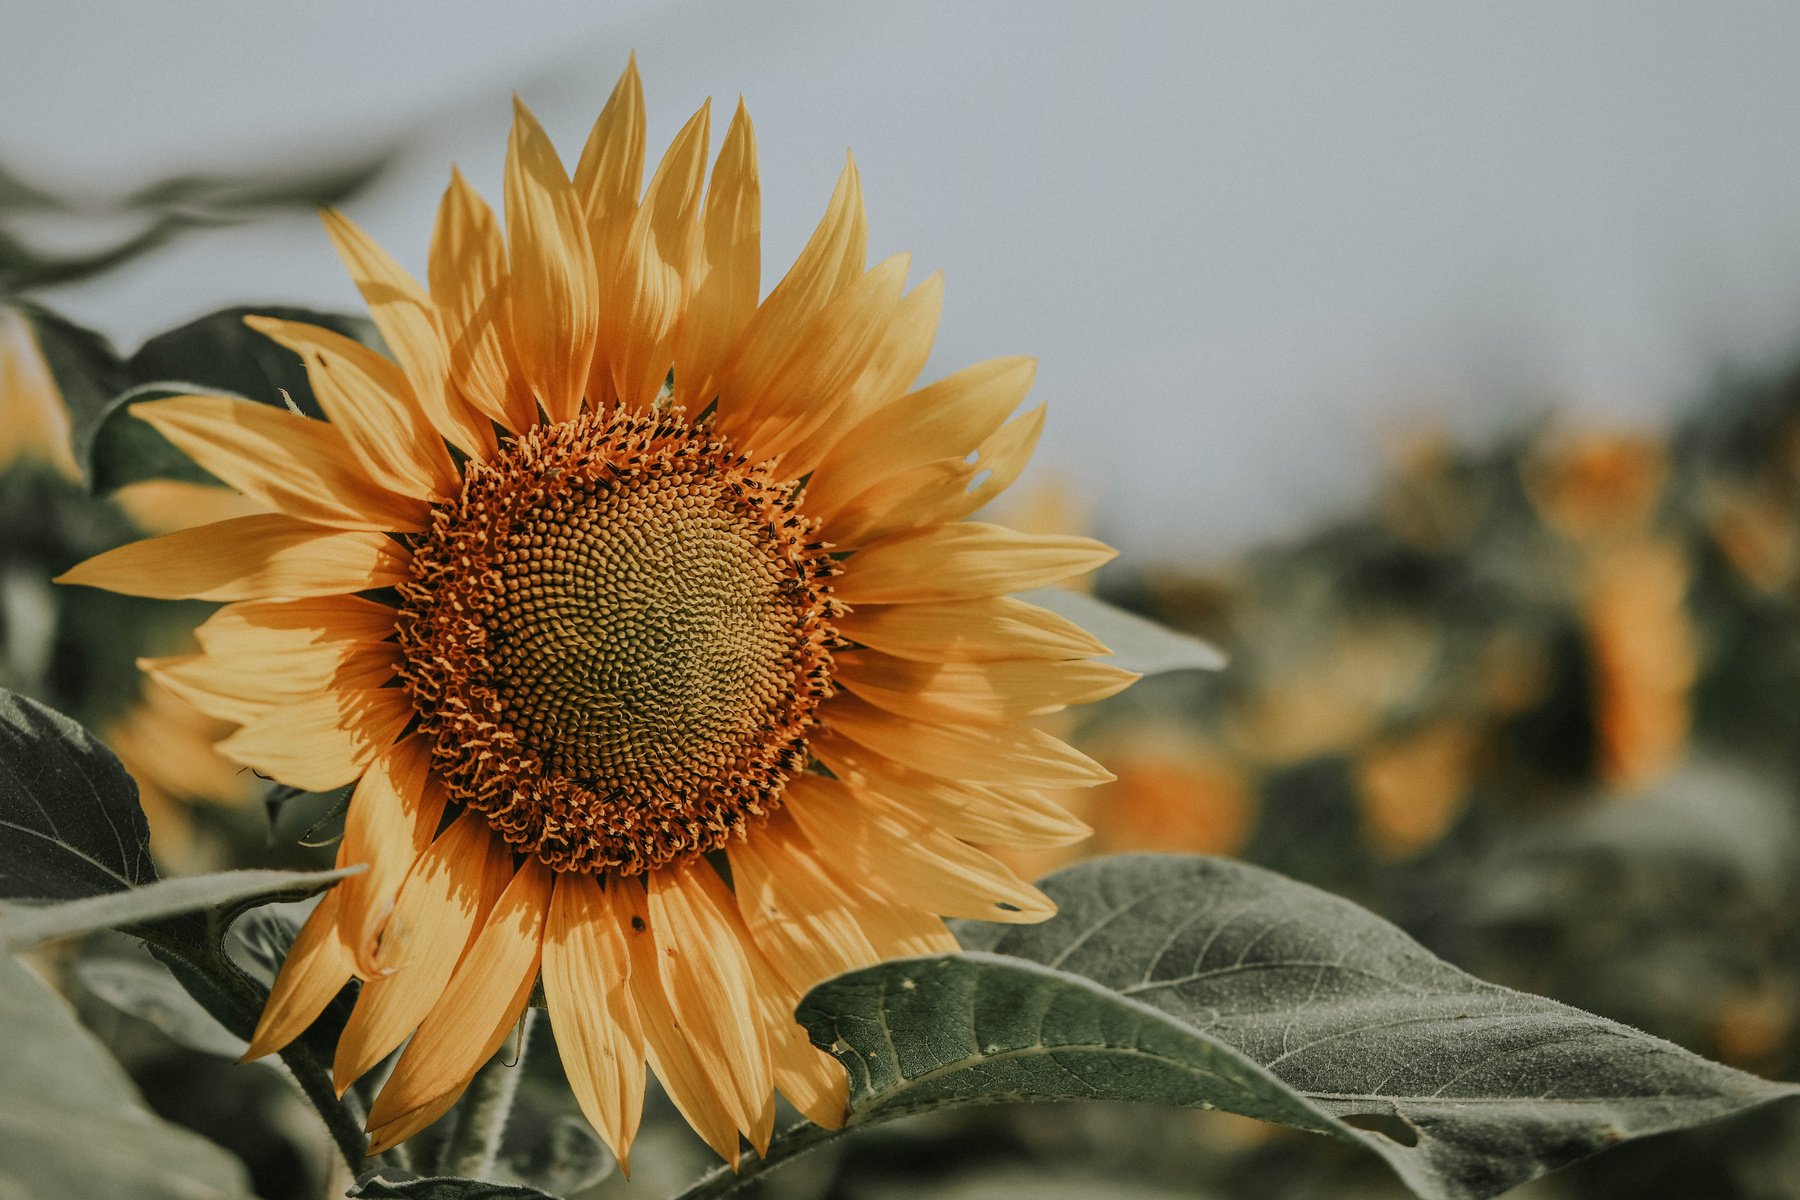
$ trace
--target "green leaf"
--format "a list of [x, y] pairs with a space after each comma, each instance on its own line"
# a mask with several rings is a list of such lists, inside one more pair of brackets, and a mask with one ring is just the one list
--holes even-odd
[[136, 785], [109, 750], [77, 723], [36, 702], [0, 689], [0, 900], [72, 900], [122, 890], [156, 879], [148, 848], [149, 831], [138, 802]]
[[1761, 1080], [1581, 1010], [1477, 980], [1433, 956], [1395, 927], [1348, 902], [1256, 867], [1205, 858], [1130, 856], [1079, 865], [1042, 882], [1061, 912], [1041, 926], [962, 926], [970, 954], [889, 962], [826, 982], [803, 999], [798, 1016], [817, 1045], [832, 1049], [851, 1075], [851, 1127], [948, 1106], [1006, 1100], [1124, 1099], [1194, 1107], [1214, 1106], [1343, 1138], [1375, 1150], [1419, 1196], [1457, 1200], [1488, 1197], [1623, 1140], [1700, 1124], [1796, 1093], [1796, 1086]]
[[11, 958], [0, 958], [0, 1069], [7, 1086], [0, 1088], [0, 1195], [10, 1200], [68, 1200], [72, 1197], [131, 1197], [135, 1200], [228, 1200], [251, 1196], [242, 1165], [224, 1150], [192, 1133], [159, 1120], [143, 1107], [130, 1080], [102, 1046], [79, 1025], [66, 1003]]
[[151, 1024], [176, 1043], [200, 1052], [234, 1060], [241, 1056], [249, 1043], [223, 1027], [178, 981], [167, 966], [153, 958], [112, 954], [78, 959], [71, 971], [86, 989], [116, 1009]]
[[130, 386], [131, 376], [106, 337], [76, 324], [36, 304], [22, 303], [17, 307], [29, 324], [70, 416], [72, 446], [77, 462], [84, 462], [83, 448], [89, 443], [107, 406], [122, 389]]
[[319, 325], [367, 343], [376, 341], [371, 323], [364, 318], [279, 305], [233, 307], [217, 311], [150, 339], [120, 367], [120, 381], [87, 419], [77, 419], [75, 437], [77, 459], [88, 473], [95, 491], [103, 493], [142, 479], [171, 478], [215, 484], [219, 481], [196, 465], [153, 428], [131, 416], [129, 408], [143, 401], [187, 394], [227, 395], [282, 407], [290, 399], [305, 415], [321, 417], [300, 357], [244, 324], [245, 316], [254, 314]]
[[455, 1177], [399, 1178], [403, 1173], [389, 1167], [365, 1173], [346, 1195], [355, 1198], [390, 1198], [394, 1200], [559, 1200], [551, 1194], [525, 1185], [479, 1181]]
[[1090, 595], [1062, 588], [1042, 588], [1020, 593], [1017, 598], [1053, 611], [1087, 630], [1108, 647], [1112, 654], [1101, 660], [1145, 676], [1183, 670], [1219, 670], [1227, 664], [1225, 653], [1206, 641], [1175, 631]]
[[19, 950], [52, 940], [105, 929], [140, 926], [182, 914], [206, 910], [239, 910], [253, 903], [303, 898], [367, 867], [363, 863], [340, 869], [308, 872], [262, 869], [241, 870], [168, 879], [125, 890], [50, 905], [0, 904], [0, 949]]

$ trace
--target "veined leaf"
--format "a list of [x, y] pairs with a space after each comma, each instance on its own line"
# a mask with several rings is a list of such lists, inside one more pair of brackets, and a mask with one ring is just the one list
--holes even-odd
[[165, 964], [148, 955], [133, 956], [107, 955], [78, 958], [71, 969], [84, 987], [111, 1006], [151, 1024], [176, 1043], [201, 1052], [233, 1060], [241, 1057], [249, 1042], [231, 1032], [194, 999]]
[[1181, 670], [1217, 670], [1227, 665], [1224, 653], [1206, 641], [1166, 627], [1087, 594], [1061, 588], [1042, 588], [1020, 593], [1017, 598], [1053, 611], [1078, 625], [1107, 646], [1112, 654], [1100, 660], [1145, 676]]
[[1433, 956], [1397, 928], [1350, 903], [1257, 867], [1205, 858], [1130, 856], [1079, 865], [1042, 881], [1060, 915], [1037, 927], [964, 924], [959, 933], [974, 953], [889, 962], [828, 981], [807, 995], [797, 1014], [816, 1044], [831, 1049], [850, 1072], [851, 1127], [936, 1108], [1004, 1100], [1120, 1099], [1226, 1109], [1344, 1138], [1375, 1150], [1419, 1196], [1456, 1200], [1487, 1197], [1623, 1140], [1699, 1124], [1800, 1092], [1708, 1061], [1674, 1045], [1574, 1008], [1480, 981]]
[[148, 828], [138, 803], [136, 785], [112, 754], [79, 724], [36, 702], [0, 689], [0, 900], [72, 900], [149, 883], [157, 877], [148, 852]]
[[138, 1200], [245, 1200], [252, 1195], [241, 1164], [224, 1150], [197, 1135], [161, 1121], [143, 1107], [129, 1078], [98, 1042], [79, 1025], [66, 1003], [9, 956], [0, 957], [0, 1068], [6, 1086], [0, 1089], [0, 1194], [11, 1200], [67, 1200], [72, 1197], [128, 1196]]

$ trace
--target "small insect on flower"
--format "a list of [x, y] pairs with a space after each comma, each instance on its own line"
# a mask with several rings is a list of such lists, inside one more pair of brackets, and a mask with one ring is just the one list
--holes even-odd
[[811, 1120], [835, 1126], [845, 1115], [843, 1071], [792, 1020], [796, 1000], [816, 981], [890, 957], [954, 950], [942, 915], [1031, 923], [1051, 915], [1051, 902], [971, 843], [1051, 846], [1086, 833], [1047, 792], [1105, 782], [1105, 770], [1031, 724], [1037, 715], [1118, 692], [1136, 676], [1093, 660], [1105, 648], [1068, 621], [1006, 594], [1093, 570], [1113, 552], [1088, 538], [1030, 535], [963, 520], [1017, 477], [1041, 431], [1042, 407], [1014, 416], [1034, 374], [1029, 359], [995, 359], [916, 389], [940, 313], [938, 276], [908, 291], [905, 255], [868, 268], [858, 172], [848, 164], [817, 230], [789, 272], [760, 300], [759, 181], [750, 120], [740, 104], [708, 177], [709, 109], [694, 114], [643, 189], [644, 115], [636, 64], [627, 68], [570, 176], [530, 112], [518, 105], [504, 172], [505, 223], [453, 172], [421, 286], [342, 215], [325, 221], [394, 360], [319, 327], [253, 318], [253, 326], [303, 356], [325, 422], [244, 400], [194, 396], [147, 402], [134, 410], [208, 470], [275, 510], [131, 545], [87, 561], [63, 579], [148, 596], [231, 601], [197, 631], [203, 653], [151, 664], [164, 686], [240, 728], [220, 745], [228, 756], [295, 787], [355, 786], [338, 861], [369, 866], [330, 891], [296, 939], [249, 1051], [266, 1055], [297, 1036], [353, 976], [363, 981], [335, 1057], [342, 1089], [412, 1037], [369, 1114], [373, 1151], [397, 1144], [447, 1112], [519, 1018], [539, 980], [569, 1079], [585, 1113], [623, 1161], [640, 1119], [647, 1060], [687, 1120], [722, 1157], [768, 1146], [777, 1087]]

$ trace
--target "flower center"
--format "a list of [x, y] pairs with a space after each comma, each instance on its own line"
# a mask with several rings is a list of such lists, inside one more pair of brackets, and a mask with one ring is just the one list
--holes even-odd
[[507, 841], [560, 870], [640, 872], [719, 848], [751, 819], [773, 810], [789, 775], [807, 765], [806, 740], [818, 703], [831, 693], [832, 561], [792, 502], [793, 489], [677, 413], [582, 417], [529, 430], [489, 461], [470, 464], [460, 497], [435, 509], [429, 529], [417, 540], [398, 625], [403, 677], [452, 798], [484, 814]]

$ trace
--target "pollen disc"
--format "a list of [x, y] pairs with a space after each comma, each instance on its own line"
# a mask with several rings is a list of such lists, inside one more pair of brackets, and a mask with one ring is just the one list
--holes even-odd
[[401, 672], [452, 798], [482, 813], [509, 843], [560, 870], [640, 872], [719, 848], [748, 821], [775, 808], [788, 776], [807, 764], [806, 739], [818, 704], [831, 693], [832, 561], [793, 502], [794, 488], [675, 413], [592, 415], [531, 429], [487, 461], [470, 464], [461, 496], [436, 508], [427, 531], [416, 539], [397, 632], [405, 657]]

